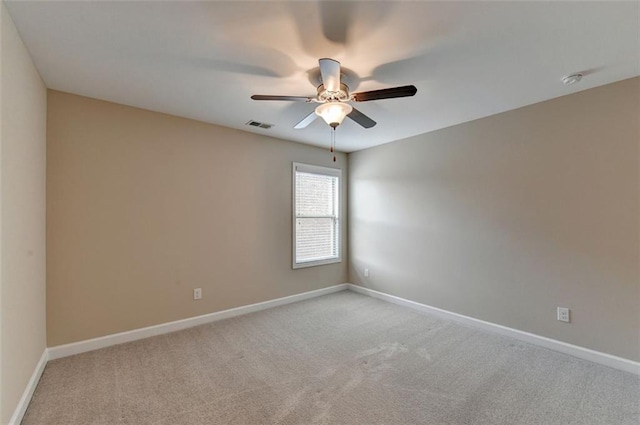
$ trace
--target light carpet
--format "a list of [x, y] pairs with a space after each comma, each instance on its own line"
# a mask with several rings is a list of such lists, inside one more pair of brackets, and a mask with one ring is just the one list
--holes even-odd
[[385, 424], [478, 425], [482, 424], [637, 425], [640, 421], [640, 379], [633, 375], [511, 339], [439, 319], [403, 307], [351, 292], [347, 291], [168, 334], [52, 361], [47, 365], [22, 424], [88, 425], [96, 424]]

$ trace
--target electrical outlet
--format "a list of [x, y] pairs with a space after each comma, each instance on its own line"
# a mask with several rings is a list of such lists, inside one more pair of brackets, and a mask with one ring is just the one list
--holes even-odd
[[364, 277], [369, 277], [369, 270], [370, 269], [366, 268], [364, 270]]
[[557, 310], [557, 320], [560, 321], [569, 323], [570, 321], [570, 312], [569, 308], [558, 307]]
[[202, 289], [200, 288], [195, 288], [193, 291], [193, 299], [196, 300], [200, 300], [202, 297]]

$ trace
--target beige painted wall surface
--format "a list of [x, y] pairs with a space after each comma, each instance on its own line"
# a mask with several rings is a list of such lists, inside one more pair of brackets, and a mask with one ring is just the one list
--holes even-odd
[[[640, 331], [639, 208], [640, 78], [635, 78], [363, 151], [349, 155], [350, 191], [350, 282], [440, 308], [637, 361], [640, 357]], [[571, 307], [572, 324], [556, 322], [556, 306]], [[370, 278], [363, 277], [363, 268], [370, 267]]]
[[0, 1], [1, 15], [0, 143], [0, 280], [1, 306], [0, 310], [1, 378], [0, 424], [8, 423], [46, 346], [45, 299], [45, 205], [46, 129], [46, 89], [4, 5]]
[[[47, 199], [47, 309], [48, 345], [53, 346], [190, 317], [321, 288], [346, 282], [347, 262], [292, 271], [291, 259], [292, 246], [292, 161], [342, 168], [346, 171], [346, 155], [340, 153], [335, 166], [329, 151], [171, 116], [49, 90], [48, 102]], [[204, 299], [193, 302], [192, 289], [202, 287]], [[346, 211], [346, 195], [343, 189], [343, 218]], [[346, 172], [343, 181], [346, 190]]]

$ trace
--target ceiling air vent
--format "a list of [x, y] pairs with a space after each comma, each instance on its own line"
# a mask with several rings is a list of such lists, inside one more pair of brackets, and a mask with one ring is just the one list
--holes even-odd
[[274, 126], [273, 124], [263, 123], [252, 120], [251, 120], [246, 123], [246, 125], [257, 127], [265, 129], [269, 129]]

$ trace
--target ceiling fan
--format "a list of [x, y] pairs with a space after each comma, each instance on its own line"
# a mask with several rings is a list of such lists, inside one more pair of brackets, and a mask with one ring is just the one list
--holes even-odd
[[370, 128], [376, 125], [375, 121], [346, 102], [362, 102], [374, 100], [414, 96], [418, 89], [411, 85], [354, 93], [349, 93], [349, 88], [341, 79], [341, 69], [340, 62], [329, 58], [324, 58], [319, 60], [321, 83], [317, 88], [317, 96], [251, 95], [252, 100], [289, 101], [303, 101], [309, 103], [319, 103], [320, 105], [313, 111], [294, 126], [295, 129], [301, 129], [306, 127], [310, 124], [320, 115], [327, 124], [334, 129], [341, 124], [346, 116], [365, 128]]

